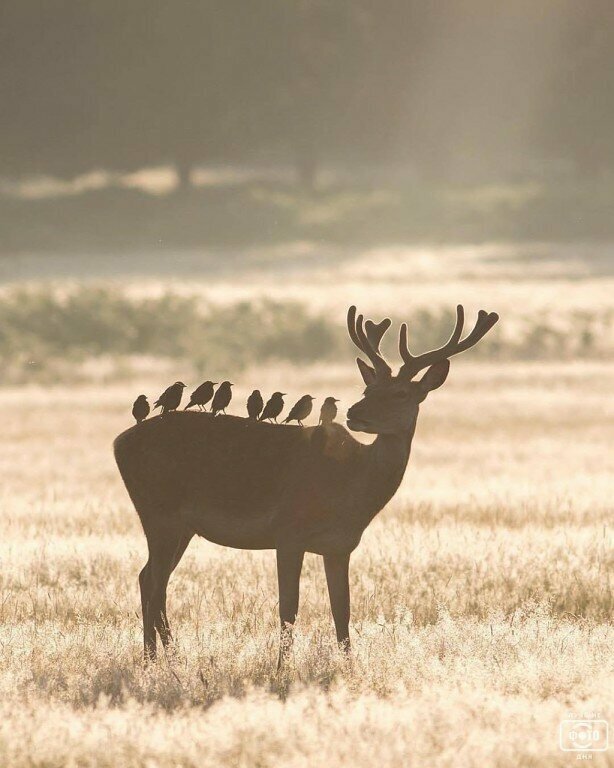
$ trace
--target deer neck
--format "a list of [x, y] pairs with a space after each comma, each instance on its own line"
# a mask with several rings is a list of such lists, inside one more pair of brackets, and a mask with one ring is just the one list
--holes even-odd
[[406, 431], [392, 434], [380, 434], [372, 444], [367, 448], [369, 460], [369, 470], [367, 474], [367, 481], [368, 487], [366, 495], [368, 502], [370, 520], [386, 505], [396, 492], [403, 478], [409, 460], [412, 441], [415, 433], [417, 416]]

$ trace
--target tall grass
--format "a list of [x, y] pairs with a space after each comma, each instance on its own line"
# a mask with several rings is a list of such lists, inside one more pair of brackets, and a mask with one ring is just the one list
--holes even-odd
[[[337, 651], [321, 558], [307, 554], [301, 581], [301, 602], [292, 657], [285, 671], [277, 672], [278, 617], [275, 553], [229, 550], [195, 538], [171, 579], [167, 603], [176, 646], [147, 669], [143, 666], [138, 574], [148, 556], [141, 526], [112, 461], [111, 438], [131, 423], [129, 386], [33, 388], [0, 390], [3, 524], [0, 548], [0, 766], [15, 768], [154, 768], [366, 766], [442, 766], [458, 768], [570, 765], [570, 756], [558, 748], [558, 726], [569, 712], [607, 711], [612, 685], [612, 645], [611, 434], [613, 366], [593, 362], [453, 366], [449, 382], [423, 404], [410, 464], [398, 495], [367, 530], [351, 561], [353, 651], [350, 663]], [[278, 380], [295, 396], [303, 386], [319, 397], [335, 392], [344, 408], [357, 396], [356, 371], [319, 365], [306, 369], [269, 365], [239, 379], [230, 411], [239, 415], [253, 383], [269, 392]], [[143, 390], [160, 391], [154, 379]]]

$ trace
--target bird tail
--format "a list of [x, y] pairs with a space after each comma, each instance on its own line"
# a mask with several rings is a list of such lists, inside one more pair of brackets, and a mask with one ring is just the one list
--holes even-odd
[[195, 403], [191, 401], [185, 406], [184, 410], [186, 410], [195, 405]]

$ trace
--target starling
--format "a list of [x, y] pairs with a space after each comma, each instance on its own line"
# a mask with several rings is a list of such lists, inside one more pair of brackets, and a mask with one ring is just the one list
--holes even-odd
[[260, 391], [256, 389], [252, 392], [247, 401], [247, 405], [248, 417], [253, 420], [257, 420], [261, 413], [264, 405]]
[[138, 424], [145, 419], [146, 419], [150, 412], [150, 406], [147, 400], [146, 395], [140, 394], [134, 402], [132, 409], [132, 414]]
[[325, 425], [333, 423], [337, 415], [338, 410], [336, 404], [339, 400], [332, 397], [327, 397], [321, 407], [319, 424]]
[[192, 394], [189, 402], [185, 408], [186, 410], [195, 405], [197, 405], [201, 411], [211, 399], [214, 393], [214, 386], [218, 383], [216, 382], [206, 381], [195, 389]]
[[225, 410], [231, 400], [232, 396], [231, 387], [234, 385], [228, 381], [224, 381], [220, 385], [213, 398], [211, 408], [211, 412], [215, 415], [221, 410], [225, 415]]
[[313, 405], [313, 397], [309, 395], [303, 395], [292, 408], [283, 423], [288, 423], [293, 420], [297, 420], [300, 426], [303, 426], [302, 421], [310, 415]]
[[287, 394], [276, 391], [267, 402], [261, 415], [259, 420], [263, 421], [269, 419], [273, 419], [277, 424], [277, 419], [284, 407], [283, 395]]
[[183, 393], [183, 389], [187, 386], [183, 382], [177, 381], [162, 393], [154, 404], [154, 408], [162, 407], [162, 414], [176, 410], [180, 404]]

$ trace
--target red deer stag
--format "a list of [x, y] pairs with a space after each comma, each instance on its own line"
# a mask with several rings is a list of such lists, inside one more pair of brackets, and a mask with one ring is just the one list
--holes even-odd
[[[349, 649], [350, 600], [348, 574], [350, 556], [370, 522], [394, 495], [403, 477], [410, 454], [420, 403], [447, 379], [449, 358], [474, 346], [497, 323], [498, 315], [480, 310], [474, 329], [461, 341], [464, 312], [459, 305], [455, 329], [445, 346], [421, 355], [412, 356], [407, 345], [407, 325], [400, 326], [399, 348], [403, 363], [396, 377], [380, 352], [380, 341], [392, 322], [388, 318], [377, 324], [349, 309], [347, 321], [350, 338], [371, 364], [356, 359], [366, 387], [363, 398], [347, 411], [347, 425], [350, 430], [378, 435], [370, 446], [356, 441], [344, 427], [336, 423], [306, 428], [190, 411], [174, 412], [147, 420], [123, 432], [114, 443], [115, 457], [124, 483], [139, 515], [147, 539], [149, 558], [139, 577], [143, 617], [145, 658], [150, 659], [156, 655], [156, 631], [165, 647], [172, 639], [165, 606], [168, 581], [195, 533], [223, 546], [245, 549], [276, 549], [281, 633], [280, 662], [288, 649], [299, 603], [299, 580], [305, 551], [322, 555], [338, 643]], [[416, 374], [427, 367], [421, 379], [414, 381]]]

